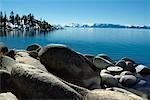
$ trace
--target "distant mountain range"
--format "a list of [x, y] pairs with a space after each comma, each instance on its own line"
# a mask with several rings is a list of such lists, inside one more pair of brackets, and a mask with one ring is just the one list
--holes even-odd
[[70, 23], [72, 24], [64, 25], [64, 27], [78, 28], [130, 28], [143, 29], [150, 29], [150, 26], [141, 26], [127, 25], [129, 26], [125, 25], [113, 24], [101, 24], [97, 23], [93, 24], [82, 24], [74, 23]]

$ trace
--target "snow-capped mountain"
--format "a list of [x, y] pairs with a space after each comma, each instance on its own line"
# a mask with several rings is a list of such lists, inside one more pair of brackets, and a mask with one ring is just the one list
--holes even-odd
[[70, 24], [64, 25], [64, 27], [78, 28], [132, 28], [145, 29], [150, 29], [150, 26], [139, 26], [135, 25], [137, 26], [133, 25], [126, 25], [112, 24], [103, 24], [99, 23], [89, 24], [80, 24], [76, 23], [72, 23]]

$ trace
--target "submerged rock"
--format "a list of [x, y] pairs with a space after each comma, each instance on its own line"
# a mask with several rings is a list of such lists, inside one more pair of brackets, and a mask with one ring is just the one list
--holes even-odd
[[139, 65], [134, 69], [136, 69], [136, 73], [138, 73], [142, 75], [150, 75], [150, 68], [144, 65]]
[[83, 87], [90, 89], [96, 88], [100, 88], [100, 79], [99, 74], [97, 71], [95, 66], [88, 60], [85, 57], [69, 48], [67, 46], [59, 44], [50, 44], [44, 47], [39, 51], [39, 55], [41, 63], [45, 66], [48, 71], [61, 78], [68, 82], [70, 82]]
[[32, 44], [28, 46], [27, 46], [26, 50], [29, 51], [38, 51], [42, 48], [39, 44], [35, 43]]
[[58, 79], [58, 78], [51, 74], [36, 68], [36, 67], [29, 65], [17, 63], [13, 68], [11, 73], [12, 77], [13, 87], [15, 95], [17, 96], [19, 100], [21, 99], [26, 100], [33, 100], [42, 99], [46, 100], [46, 99], [50, 100], [57, 99], [61, 99], [78, 100], [82, 100], [83, 98], [82, 96], [73, 89]]

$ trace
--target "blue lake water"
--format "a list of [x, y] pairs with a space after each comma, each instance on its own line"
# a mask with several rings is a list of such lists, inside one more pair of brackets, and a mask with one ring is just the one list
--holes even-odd
[[26, 33], [16, 32], [12, 32], [5, 34], [1, 34], [0, 37], [0, 41], [3, 42], [10, 48], [24, 49], [26, 46], [32, 43], [38, 43], [43, 46], [49, 43], [60, 43], [65, 44], [77, 51], [82, 53], [85, 54], [93, 54], [95, 55], [99, 53], [104, 53], [110, 56], [112, 59], [117, 60], [125, 56], [129, 57], [133, 59], [138, 63], [144, 64], [148, 66], [150, 66], [150, 30], [146, 29], [120, 29], [104, 28], [106, 29], [98, 28], [67, 28], [63, 30], [59, 30], [47, 33], [32, 33], [30, 32]]

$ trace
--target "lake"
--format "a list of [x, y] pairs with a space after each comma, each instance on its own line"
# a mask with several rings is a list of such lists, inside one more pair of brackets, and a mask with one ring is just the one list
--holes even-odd
[[109, 55], [112, 59], [117, 60], [125, 56], [129, 57], [133, 59], [138, 63], [143, 64], [150, 66], [150, 30], [146, 29], [131, 29], [103, 28], [67, 28], [63, 30], [59, 30], [51, 32], [46, 33], [26, 32], [12, 32], [5, 34], [0, 34], [0, 41], [5, 43], [9, 48], [24, 49], [28, 45], [34, 43], [38, 43], [43, 46], [49, 43], [60, 43], [65, 44], [77, 51], [82, 53], [85, 54], [93, 54], [95, 55], [99, 53], [103, 53]]

